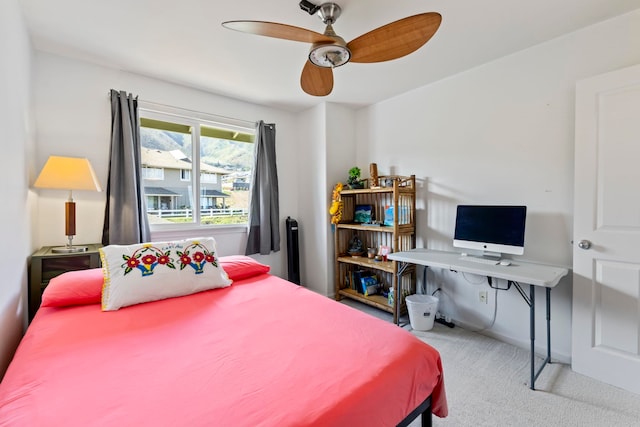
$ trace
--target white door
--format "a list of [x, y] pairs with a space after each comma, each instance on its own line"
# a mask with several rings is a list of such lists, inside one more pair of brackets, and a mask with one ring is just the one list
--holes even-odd
[[572, 350], [572, 367], [575, 371], [632, 392], [640, 393], [640, 65], [579, 81], [576, 88], [576, 118], [574, 220]]

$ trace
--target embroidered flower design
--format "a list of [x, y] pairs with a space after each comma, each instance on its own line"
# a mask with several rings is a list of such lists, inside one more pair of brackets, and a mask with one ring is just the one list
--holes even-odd
[[[140, 263], [140, 261], [136, 258], [129, 258], [126, 263], [126, 264], [129, 269], [129, 270], [137, 267]], [[124, 273], [128, 273], [128, 271]]]
[[157, 258], [156, 256], [150, 254], [142, 257], [142, 263], [145, 264], [150, 265], [156, 262]]
[[205, 246], [196, 241], [194, 241], [191, 245], [187, 246], [183, 251], [175, 251], [180, 258], [181, 263], [180, 268], [181, 270], [190, 265], [195, 270], [195, 274], [199, 274], [203, 273], [203, 269], [206, 264], [209, 263], [215, 267], [218, 266], [213, 252], [208, 250]]
[[205, 255], [201, 252], [196, 252], [193, 256], [193, 260], [198, 263], [203, 261], [205, 259]]
[[123, 258], [125, 262], [122, 266], [125, 270], [124, 274], [126, 275], [136, 268], [140, 270], [143, 277], [152, 275], [154, 270], [157, 265], [163, 265], [171, 269], [175, 269], [172, 258], [170, 256], [170, 251], [164, 252], [150, 244], [145, 244], [135, 251], [131, 257], [123, 254]]

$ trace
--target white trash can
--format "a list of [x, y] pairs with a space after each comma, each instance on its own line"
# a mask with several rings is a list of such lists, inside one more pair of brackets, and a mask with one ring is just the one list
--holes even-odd
[[439, 299], [437, 297], [420, 294], [414, 294], [408, 296], [405, 298], [411, 326], [414, 330], [423, 331], [432, 330], [438, 306]]

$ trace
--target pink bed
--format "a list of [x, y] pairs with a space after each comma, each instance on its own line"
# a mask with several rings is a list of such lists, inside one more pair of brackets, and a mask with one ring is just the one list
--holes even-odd
[[62, 307], [41, 307], [30, 325], [0, 386], [0, 426], [122, 426], [126, 425], [253, 426], [390, 426], [406, 423], [425, 410], [424, 425], [430, 422], [430, 411], [441, 417], [448, 415], [440, 357], [437, 351], [402, 329], [271, 275], [265, 273], [233, 282], [232, 286], [175, 298], [135, 305], [111, 312], [102, 312], [99, 303]]

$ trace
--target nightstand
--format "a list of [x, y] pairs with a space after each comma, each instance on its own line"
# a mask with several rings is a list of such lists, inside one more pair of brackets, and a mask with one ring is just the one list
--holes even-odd
[[88, 250], [84, 252], [68, 253], [56, 253], [52, 252], [53, 246], [46, 246], [35, 252], [31, 257], [29, 284], [29, 322], [31, 320], [40, 306], [42, 293], [51, 279], [65, 272], [100, 267], [101, 265], [99, 251], [101, 244], [82, 245], [87, 246]]

